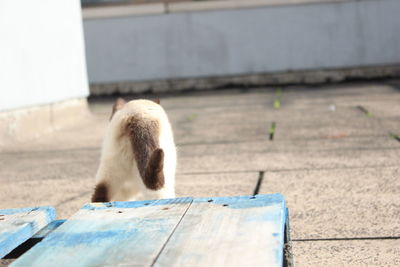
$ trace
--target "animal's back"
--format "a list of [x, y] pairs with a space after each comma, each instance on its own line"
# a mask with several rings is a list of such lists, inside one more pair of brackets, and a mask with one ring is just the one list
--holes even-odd
[[[167, 115], [161, 106], [153, 101], [145, 100], [134, 100], [119, 106], [114, 114], [113, 114], [104, 139], [101, 160], [97, 175], [97, 186], [91, 201], [108, 201], [175, 197], [174, 186], [176, 162], [176, 150], [173, 138], [173, 133]], [[102, 192], [102, 197], [96, 196], [96, 192]], [[107, 191], [106, 195], [103, 191]]]

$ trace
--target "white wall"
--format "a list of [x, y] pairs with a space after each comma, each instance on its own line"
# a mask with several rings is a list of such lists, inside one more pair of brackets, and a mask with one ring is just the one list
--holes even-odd
[[275, 5], [253, 8], [240, 8], [221, 10], [172, 12], [165, 14], [86, 19], [84, 23], [89, 77], [91, 83], [107, 83], [201, 77], [303, 70], [314, 70], [374, 66], [400, 63], [400, 0], [350, 0], [346, 1], [317, 1], [295, 4]]
[[88, 96], [88, 90], [83, 38], [80, 0], [0, 0], [0, 111], [51, 103], [74, 98], [81, 98]]

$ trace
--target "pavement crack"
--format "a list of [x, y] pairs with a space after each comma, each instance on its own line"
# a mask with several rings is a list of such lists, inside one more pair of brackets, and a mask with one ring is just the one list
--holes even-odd
[[259, 175], [257, 183], [253, 193], [253, 195], [257, 195], [259, 193], [261, 185], [263, 181], [265, 172], [263, 171], [259, 171]]
[[391, 132], [389, 133], [390, 137], [399, 142], [400, 142], [400, 136], [395, 134]]
[[356, 108], [365, 114], [368, 118], [372, 118], [373, 116], [374, 115], [363, 106], [360, 105], [356, 107]]
[[292, 239], [292, 241], [297, 242], [305, 242], [324, 241], [342, 241], [361, 240], [395, 240], [400, 239], [400, 236], [378, 236], [376, 237], [358, 237], [338, 238], [322, 238], [296, 239]]
[[272, 122], [271, 125], [270, 129], [269, 130], [269, 140], [273, 141], [274, 136], [275, 134], [276, 126], [276, 122]]

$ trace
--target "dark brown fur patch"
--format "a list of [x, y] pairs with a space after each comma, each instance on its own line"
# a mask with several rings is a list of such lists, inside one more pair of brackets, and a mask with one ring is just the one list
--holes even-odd
[[162, 149], [158, 148], [158, 149], [154, 150], [152, 154], [146, 167], [145, 173], [145, 177], [144, 181], [147, 188], [154, 190], [158, 190], [164, 186], [165, 181], [163, 173], [164, 152]]
[[120, 98], [118, 98], [114, 103], [112, 109], [112, 113], [110, 117], [110, 121], [111, 120], [116, 111], [117, 111], [123, 108], [123, 106], [127, 103], [124, 99]]
[[163, 168], [164, 154], [163, 150], [159, 148], [158, 138], [159, 136], [159, 122], [155, 120], [151, 120], [146, 118], [140, 118], [133, 116], [127, 120], [126, 127], [126, 132], [130, 138], [135, 157], [138, 167], [139, 172], [146, 187], [152, 190], [157, 190], [163, 187], [165, 183], [163, 173]]
[[96, 185], [94, 193], [92, 196], [92, 202], [108, 202], [109, 200], [108, 193], [108, 187], [106, 183], [103, 182]]

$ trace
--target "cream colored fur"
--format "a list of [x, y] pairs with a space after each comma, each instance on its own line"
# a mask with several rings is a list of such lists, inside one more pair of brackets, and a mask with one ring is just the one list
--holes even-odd
[[[109, 201], [124, 201], [150, 199], [171, 198], [175, 198], [175, 188], [176, 150], [172, 130], [167, 116], [162, 107], [153, 101], [145, 100], [134, 100], [125, 104], [122, 109], [118, 110], [113, 116], [106, 131], [101, 153], [100, 165], [97, 172], [96, 179], [97, 184], [104, 182], [107, 184]], [[156, 191], [147, 189], [144, 185], [138, 169], [134, 155], [133, 149], [128, 136], [123, 134], [124, 124], [127, 119], [132, 115], [139, 116], [144, 120], [149, 119], [155, 119], [159, 121], [159, 146], [164, 150], [164, 166], [163, 170], [165, 181], [164, 187]]]

